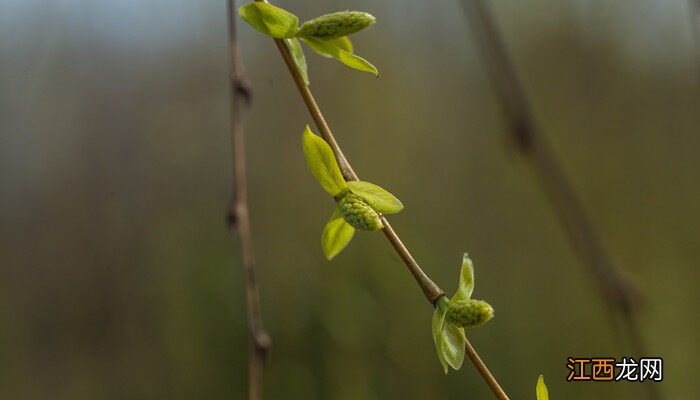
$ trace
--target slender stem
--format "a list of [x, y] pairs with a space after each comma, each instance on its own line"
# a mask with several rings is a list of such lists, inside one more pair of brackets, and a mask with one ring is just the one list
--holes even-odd
[[385, 217], [381, 215], [381, 220], [384, 226], [383, 232], [414, 278], [419, 284], [427, 300], [434, 305], [439, 298], [444, 296], [444, 292], [427, 276], [417, 263]]
[[617, 267], [613, 264], [581, 202], [561, 166], [536, 126], [530, 107], [488, 5], [484, 0], [463, 0], [462, 4], [472, 27], [497, 95], [510, 125], [512, 136], [522, 153], [530, 157], [542, 182], [543, 188], [549, 197], [572, 246], [598, 284], [604, 297], [609, 304], [625, 313], [631, 312], [636, 300], [630, 284], [625, 279]]
[[315, 99], [305, 82], [303, 77], [297, 70], [295, 66], [291, 55], [284, 41], [276, 38], [275, 42], [287, 66], [309, 112], [320, 132], [324, 140], [329, 144], [335, 155], [342, 173], [346, 180], [360, 180], [346, 158], [338, 144]]
[[233, 159], [233, 193], [228, 212], [228, 223], [232, 236], [236, 231], [240, 244], [244, 274], [244, 281], [249, 332], [249, 346], [248, 365], [249, 381], [248, 385], [249, 393], [248, 400], [257, 400], [262, 399], [262, 372], [271, 344], [271, 339], [264, 329], [262, 320], [258, 289], [255, 277], [255, 262], [248, 207], [246, 169], [244, 134], [241, 115], [241, 107], [243, 102], [250, 103], [252, 93], [241, 61], [236, 32], [236, 21], [234, 0], [227, 1], [229, 25], [229, 36], [231, 55], [230, 75], [231, 87], [230, 116], [230, 124]]
[[[328, 142], [335, 155], [345, 180], [359, 180], [359, 178], [344, 155], [311, 92], [294, 64], [284, 40], [275, 39], [278, 48], [294, 80], [303, 100], [307, 107], [310, 114], [318, 128], [323, 139]], [[383, 232], [399, 255], [423, 291], [429, 302], [434, 304], [437, 299], [445, 293], [424, 273], [385, 217], [381, 216], [384, 227]]]
[[495, 395], [500, 400], [509, 400], [508, 396], [505, 393], [484, 363], [468, 339], [465, 341], [465, 352], [477, 370], [487, 383]]
[[[572, 184], [536, 124], [529, 103], [487, 1], [483, 0], [462, 0], [461, 4], [471, 27], [498, 99], [510, 126], [511, 136], [521, 152], [530, 158], [546, 193], [564, 231], [575, 252], [597, 284], [610, 312], [611, 323], [619, 338], [626, 334], [631, 350], [639, 356], [646, 354], [640, 332], [636, 324], [635, 316], [641, 297], [639, 293], [612, 261]], [[653, 385], [648, 385], [647, 393], [650, 399], [659, 399], [660, 395]], [[620, 318], [624, 328], [618, 327], [616, 317]]]
[[[309, 88], [305, 83], [301, 74], [294, 65], [290, 52], [283, 40], [275, 39], [276, 44], [308, 110], [323, 138], [329, 144], [335, 155], [344, 177], [348, 180], [360, 180], [343, 153], [312, 94]], [[406, 266], [421, 288], [427, 300], [434, 306], [436, 301], [445, 294], [422, 270], [385, 217], [380, 216], [384, 227], [383, 232], [403, 261]], [[465, 351], [493, 392], [496, 397], [501, 400], [509, 400], [503, 391], [497, 381], [480, 358], [471, 344], [467, 341]], [[255, 0], [259, 2], [267, 2], [264, 0]]]
[[632, 287], [609, 257], [592, 223], [566, 174], [536, 126], [529, 104], [487, 2], [483, 0], [463, 0], [462, 4], [473, 31], [499, 100], [510, 125], [512, 137], [517, 144], [522, 153], [530, 157], [542, 182], [544, 188], [574, 249], [598, 284], [606, 300], [625, 314], [631, 312], [637, 299]]

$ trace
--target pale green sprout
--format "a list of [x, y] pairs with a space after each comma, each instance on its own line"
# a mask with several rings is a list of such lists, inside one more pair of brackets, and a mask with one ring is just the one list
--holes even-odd
[[376, 20], [372, 15], [363, 12], [353, 11], [343, 11], [324, 15], [306, 22], [299, 27], [299, 21], [298, 17], [278, 7], [263, 2], [254, 2], [239, 8], [239, 14], [243, 20], [260, 32], [268, 36], [285, 41], [297, 69], [303, 77], [306, 84], [309, 84], [307, 64], [300, 41], [305, 42], [310, 48], [323, 57], [333, 58], [352, 68], [371, 73], [378, 77], [378, 70], [368, 61], [354, 54], [353, 46], [348, 36], [373, 25]]
[[542, 375], [541, 374], [538, 378], [536, 386], [536, 396], [537, 400], [549, 400], [548, 391], [548, 390], [545, 384], [544, 379]]
[[337, 204], [331, 217], [327, 223], [322, 233], [321, 240], [322, 247], [325, 257], [329, 260], [336, 256], [349, 242], [352, 238], [356, 229], [370, 231], [375, 231], [384, 228], [379, 215], [400, 212], [404, 207], [399, 200], [386, 190], [372, 183], [361, 181], [346, 181], [343, 177], [332, 150], [326, 141], [312, 133], [307, 124], [302, 136], [302, 143], [303, 151], [308, 167], [323, 189], [337, 200]]
[[471, 299], [474, 286], [474, 272], [473, 265], [466, 252], [463, 257], [458, 290], [450, 300], [444, 295], [437, 300], [432, 320], [432, 333], [438, 356], [446, 375], [449, 370], [448, 366], [456, 370], [460, 369], [464, 360], [466, 339], [465, 328], [476, 327], [489, 321], [493, 316], [493, 308], [487, 303], [481, 300]]

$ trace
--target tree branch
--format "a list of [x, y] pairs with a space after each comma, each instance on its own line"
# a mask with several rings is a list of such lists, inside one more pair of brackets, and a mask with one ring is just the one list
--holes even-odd
[[574, 249], [597, 282], [606, 301], [611, 305], [625, 314], [632, 312], [635, 302], [635, 298], [628, 283], [610, 259], [571, 184], [558, 161], [537, 128], [524, 92], [519, 81], [486, 2], [481, 0], [463, 0], [462, 3], [473, 30], [493, 85], [510, 126], [513, 139], [522, 153], [530, 157], [546, 192]]
[[465, 352], [477, 370], [488, 384], [492, 391], [499, 400], [509, 400], [509, 398], [500, 386], [496, 379], [493, 376], [474, 348], [467, 338], [465, 345]]
[[249, 400], [258, 400], [262, 398], [262, 370], [267, 358], [271, 343], [271, 339], [264, 329], [262, 321], [258, 289], [255, 277], [255, 262], [248, 207], [245, 150], [244, 134], [241, 115], [241, 108], [244, 102], [250, 104], [252, 93], [241, 61], [236, 31], [236, 17], [234, 0], [228, 0], [227, 5], [229, 28], [229, 40], [231, 56], [230, 65], [231, 98], [230, 105], [230, 124], [233, 161], [233, 180], [232, 185], [233, 191], [228, 211], [227, 220], [230, 232], [235, 237], [236, 231], [240, 244], [244, 273], [244, 281], [249, 332], [249, 350], [248, 361], [249, 385]]
[[[335, 155], [343, 176], [347, 180], [360, 180], [340, 148], [315, 99], [300, 73], [295, 66], [290, 53], [284, 41], [279, 39], [273, 39], [278, 48], [306, 106], [311, 116], [319, 130], [323, 139], [328, 142]], [[444, 291], [431, 280], [423, 271], [408, 250], [385, 217], [381, 215], [381, 220], [384, 226], [383, 232], [410, 272], [422, 290], [427, 300], [434, 306], [437, 300], [444, 295]], [[470, 359], [499, 400], [509, 400], [496, 380], [482, 361], [469, 341], [467, 340], [465, 350]], [[255, 1], [268, 3], [264, 0], [255, 0]]]
[[[646, 354], [640, 332], [637, 328], [635, 314], [642, 297], [612, 261], [574, 188], [554, 154], [536, 125], [530, 106], [502, 38], [494, 17], [486, 0], [460, 0], [470, 25], [494, 89], [510, 127], [511, 136], [521, 153], [529, 157], [563, 229], [574, 251], [597, 284], [610, 313], [613, 329], [619, 337], [627, 335], [632, 350], [639, 356]], [[649, 399], [661, 398], [655, 388], [647, 384]], [[617, 326], [616, 315], [620, 317], [624, 327], [623, 332]]]
[[[296, 68], [284, 40], [274, 39], [276, 44], [294, 80], [303, 100], [323, 139], [328, 142], [335, 155], [344, 178], [350, 181], [357, 181], [359, 178], [345, 157], [312, 94], [309, 88], [305, 83], [303, 78]], [[422, 270], [384, 216], [380, 216], [384, 227], [383, 231], [423, 291], [428, 301], [434, 304], [444, 293]]]

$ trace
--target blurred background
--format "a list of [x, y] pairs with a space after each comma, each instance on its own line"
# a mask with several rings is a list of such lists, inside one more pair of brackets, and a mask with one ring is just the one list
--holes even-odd
[[[239, 247], [229, 236], [223, 220], [230, 190], [228, 51], [225, 1], [150, 0], [146, 1], [3, 0], [0, 11], [0, 399], [244, 399], [246, 394], [247, 336]], [[457, 1], [283, 1], [276, 3], [305, 19], [347, 8], [367, 11], [378, 17], [376, 26], [353, 37], [357, 52], [380, 68], [379, 79], [307, 52], [312, 90], [358, 175], [394, 192], [407, 207], [390, 221], [428, 274], [450, 294], [456, 289], [462, 253], [468, 251], [476, 265], [476, 298], [486, 299], [496, 308], [496, 319], [467, 334], [512, 399], [533, 399], [536, 376], [544, 373], [553, 399], [641, 398], [644, 385], [629, 383], [567, 383], [566, 357], [631, 356], [615, 338], [597, 288], [572, 250], [530, 163], [514, 145], [467, 22]], [[695, 360], [699, 354], [698, 269], [700, 206], [700, 74], [688, 1], [496, 0], [492, 6], [539, 125], [590, 214], [611, 257], [647, 297], [638, 322], [650, 356], [664, 357], [664, 382], [657, 385], [667, 399], [700, 398]], [[254, 89], [254, 104], [245, 114], [253, 231], [264, 320], [275, 346], [264, 378], [267, 399], [487, 399], [493, 396], [470, 363], [445, 377], [437, 360], [430, 332], [432, 309], [382, 234], [360, 233], [331, 264], [323, 259], [319, 238], [333, 205], [308, 172], [300, 147], [301, 129], [311, 121], [273, 43], [241, 22], [239, 27], [243, 58]]]

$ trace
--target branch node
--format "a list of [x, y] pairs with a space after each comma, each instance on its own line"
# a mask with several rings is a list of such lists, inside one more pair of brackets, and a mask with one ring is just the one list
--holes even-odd
[[270, 351], [272, 347], [272, 340], [265, 330], [259, 330], [253, 334], [254, 349], [256, 353], [260, 358], [264, 360], [265, 366], [269, 360]]
[[232, 209], [230, 209], [226, 214], [225, 219], [227, 227], [230, 232], [232, 232], [236, 229], [238, 221], [238, 217], [236, 212]]
[[527, 119], [519, 118], [514, 120], [512, 124], [512, 132], [519, 149], [524, 153], [528, 153], [532, 150], [534, 138], [533, 137], [533, 128], [531, 123]]
[[249, 107], [252, 103], [253, 94], [252, 87], [244, 72], [240, 71], [243, 67], [235, 67], [234, 70], [238, 70], [233, 73], [231, 77], [234, 87], [234, 94], [241, 96], [245, 105]]

